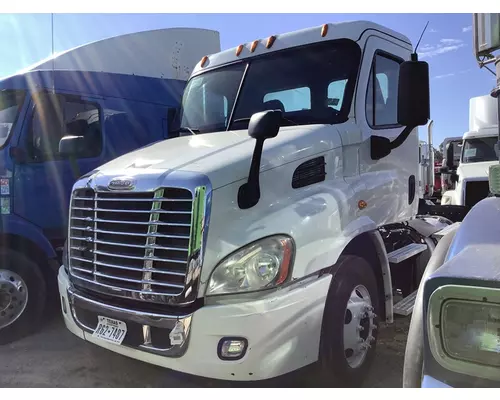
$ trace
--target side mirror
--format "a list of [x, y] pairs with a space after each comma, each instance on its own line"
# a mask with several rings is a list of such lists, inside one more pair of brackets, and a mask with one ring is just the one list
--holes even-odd
[[248, 128], [248, 135], [256, 140], [247, 182], [240, 186], [238, 193], [238, 204], [241, 209], [247, 209], [252, 207], [257, 204], [260, 198], [260, 187], [259, 178], [261, 157], [265, 140], [276, 137], [279, 131], [282, 118], [282, 110], [268, 110], [253, 114], [250, 120]]
[[268, 110], [253, 114], [250, 120], [248, 128], [248, 135], [253, 138], [259, 140], [265, 140], [271, 138], [276, 137], [279, 131], [282, 118], [282, 110]]
[[428, 63], [417, 60], [417, 54], [413, 53], [410, 61], [406, 61], [401, 64], [399, 69], [398, 86], [397, 122], [405, 127], [398, 137], [392, 141], [386, 141], [381, 137], [371, 136], [371, 154], [372, 160], [378, 160], [390, 154], [390, 152], [403, 144], [414, 128], [427, 124], [430, 117], [429, 70]]
[[450, 181], [453, 183], [457, 183], [459, 179], [458, 173], [457, 175], [455, 172], [452, 172], [450, 176]]
[[454, 168], [454, 147], [453, 143], [448, 143], [446, 147], [446, 165], [448, 169], [453, 170]]
[[412, 60], [403, 62], [400, 66], [398, 88], [398, 123], [404, 126], [409, 126], [413, 127], [426, 125], [430, 117], [430, 100], [429, 77], [429, 68], [428, 63], [417, 60], [416, 54], [412, 54]]
[[84, 148], [84, 136], [64, 136], [59, 143], [59, 154], [67, 156], [73, 156], [79, 154]]
[[71, 136], [82, 136], [86, 133], [88, 128], [88, 124], [86, 120], [81, 119], [77, 119], [66, 124], [66, 132]]

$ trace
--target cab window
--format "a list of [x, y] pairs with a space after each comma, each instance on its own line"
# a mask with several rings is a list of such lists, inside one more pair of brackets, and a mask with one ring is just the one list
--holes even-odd
[[86, 101], [76, 96], [42, 93], [33, 98], [35, 106], [28, 137], [28, 148], [32, 161], [38, 161], [55, 160], [64, 158], [59, 152], [59, 142], [63, 136], [84, 136], [84, 143], [76, 158], [90, 158], [100, 155], [102, 148], [101, 117], [98, 104]]

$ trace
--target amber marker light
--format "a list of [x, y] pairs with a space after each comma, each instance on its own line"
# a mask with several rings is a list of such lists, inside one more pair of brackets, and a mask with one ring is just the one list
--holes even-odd
[[321, 36], [324, 37], [327, 35], [328, 29], [328, 24], [324, 24], [321, 29]]

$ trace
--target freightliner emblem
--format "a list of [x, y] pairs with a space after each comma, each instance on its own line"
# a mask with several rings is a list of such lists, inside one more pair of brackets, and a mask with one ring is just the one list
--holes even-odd
[[122, 177], [118, 178], [112, 179], [108, 185], [108, 189], [113, 190], [131, 190], [134, 188], [135, 184], [135, 180], [129, 177]]

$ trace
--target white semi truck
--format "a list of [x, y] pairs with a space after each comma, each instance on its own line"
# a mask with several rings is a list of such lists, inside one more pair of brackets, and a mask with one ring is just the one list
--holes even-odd
[[449, 204], [463, 206], [469, 209], [482, 199], [487, 197], [489, 193], [488, 172], [491, 165], [498, 163], [498, 159], [495, 147], [498, 137], [498, 119], [497, 100], [489, 95], [470, 98], [469, 130], [463, 135], [460, 148], [461, 152], [459, 165], [455, 169], [451, 156], [455, 151], [456, 146], [447, 147], [448, 153], [445, 159], [450, 160], [443, 170], [450, 175], [451, 182], [455, 184], [453, 189], [445, 192], [442, 197], [441, 204], [445, 205]]
[[429, 119], [429, 88], [428, 63], [419, 61], [407, 36], [366, 20], [319, 26], [273, 36], [203, 57], [192, 73], [184, 93], [180, 122], [181, 137], [157, 143], [113, 160], [82, 177], [73, 187], [67, 248], [58, 279], [65, 325], [74, 335], [99, 346], [145, 362], [196, 375], [227, 380], [259, 380], [279, 376], [313, 363], [330, 384], [357, 385], [365, 377], [375, 352], [379, 321], [393, 322], [394, 314], [410, 314], [423, 268], [449, 221], [436, 217], [418, 218], [418, 126], [425, 126]]

